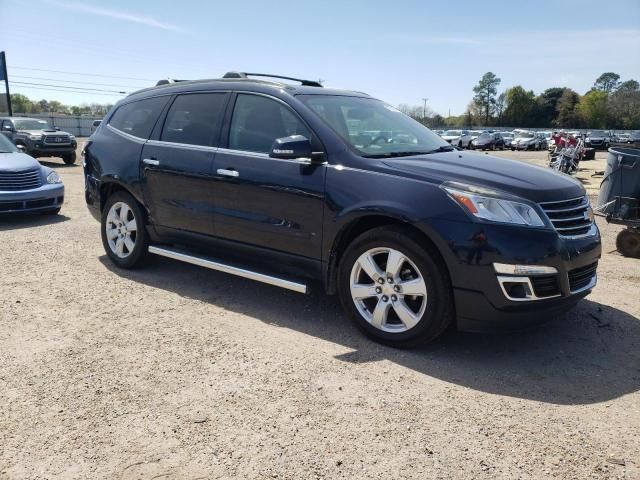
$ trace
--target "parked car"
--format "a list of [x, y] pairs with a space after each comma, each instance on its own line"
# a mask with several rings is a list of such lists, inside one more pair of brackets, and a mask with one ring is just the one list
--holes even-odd
[[498, 149], [503, 150], [505, 146], [504, 140], [501, 134], [497, 132], [493, 133], [485, 132], [471, 142], [470, 148], [473, 149], [490, 150], [494, 150]]
[[74, 164], [76, 161], [76, 151], [77, 143], [74, 136], [66, 132], [60, 131], [52, 127], [44, 120], [32, 118], [14, 117], [0, 117], [0, 131], [19, 148], [32, 157], [46, 157], [50, 156], [61, 157], [66, 164]]
[[608, 149], [612, 141], [612, 136], [609, 131], [601, 130], [595, 130], [587, 133], [585, 140], [585, 147], [591, 147], [597, 149]]
[[533, 132], [522, 132], [517, 134], [516, 138], [511, 142], [511, 150], [539, 150], [542, 148], [543, 142], [541, 138]]
[[627, 147], [636, 148], [640, 149], [640, 131], [634, 131], [629, 133], [624, 136], [620, 135], [617, 142], [615, 142], [615, 146], [622, 146]]
[[467, 148], [472, 138], [468, 130], [446, 130], [441, 137], [446, 141], [452, 145], [461, 148]]
[[505, 148], [509, 148], [511, 147], [511, 143], [514, 139], [515, 138], [512, 132], [500, 132], [504, 140]]
[[31, 212], [36, 212], [50, 214], [55, 214], [59, 212], [64, 200], [64, 187], [57, 173], [52, 169], [41, 165], [37, 160], [21, 151], [10, 141], [4, 135], [0, 135], [0, 214]]
[[92, 123], [91, 129], [91, 133], [95, 132], [100, 125], [101, 124], [101, 120], [94, 120]]
[[[317, 82], [302, 80], [300, 86], [250, 78], [246, 73], [230, 72], [223, 79], [179, 82], [138, 91], [117, 103], [85, 146], [85, 198], [90, 211], [99, 222], [104, 250], [115, 265], [122, 268], [138, 267], [148, 252], [302, 292], [317, 285], [330, 294], [337, 293], [347, 314], [362, 331], [379, 341], [396, 346], [409, 346], [433, 340], [448, 328], [477, 329], [483, 326], [518, 326], [546, 320], [570, 308], [594, 287], [601, 240], [583, 185], [553, 171], [487, 155], [458, 151], [424, 126], [383, 102], [360, 92], [324, 88]], [[360, 132], [379, 131], [374, 141]]]

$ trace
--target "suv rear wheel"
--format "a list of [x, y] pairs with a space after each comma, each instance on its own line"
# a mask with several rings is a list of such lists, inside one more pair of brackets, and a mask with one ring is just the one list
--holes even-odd
[[101, 234], [104, 248], [107, 254], [116, 265], [122, 268], [133, 268], [139, 265], [147, 254], [148, 240], [145, 225], [145, 218], [141, 208], [131, 195], [120, 190], [109, 197], [102, 213]]
[[382, 343], [397, 347], [410, 347], [429, 342], [441, 334], [453, 322], [452, 294], [447, 272], [440, 259], [420, 244], [420, 239], [409, 230], [396, 227], [379, 227], [363, 234], [350, 245], [344, 255], [339, 267], [338, 291], [342, 305], [356, 325], [367, 335]]

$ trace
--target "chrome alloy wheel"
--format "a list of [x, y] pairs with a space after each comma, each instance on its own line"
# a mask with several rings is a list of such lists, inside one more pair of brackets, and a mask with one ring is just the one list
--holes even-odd
[[123, 202], [116, 202], [111, 206], [106, 219], [105, 227], [108, 244], [113, 253], [120, 258], [126, 258], [132, 253], [136, 245], [137, 231], [137, 225], [133, 210], [128, 205]]
[[386, 332], [395, 333], [402, 333], [414, 327], [421, 320], [427, 305], [427, 289], [425, 281], [417, 267], [406, 255], [397, 250], [385, 247], [371, 249], [362, 254], [353, 265], [350, 277], [350, 290], [353, 301], [357, 309], [364, 319], [374, 327]]

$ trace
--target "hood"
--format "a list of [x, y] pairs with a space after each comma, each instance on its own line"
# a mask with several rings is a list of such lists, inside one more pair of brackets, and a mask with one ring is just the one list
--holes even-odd
[[0, 153], [0, 171], [5, 172], [40, 169], [42, 167], [37, 160], [27, 154], [21, 153]]
[[440, 137], [444, 139], [445, 140], [449, 140], [456, 139], [461, 137], [461, 135], [444, 135]]
[[437, 184], [447, 181], [456, 181], [504, 191], [534, 202], [554, 201], [578, 197], [586, 193], [580, 182], [566, 175], [554, 172], [550, 169], [531, 165], [523, 162], [487, 155], [458, 151], [418, 156], [406, 157], [383, 161], [385, 165], [408, 176]]
[[51, 135], [56, 134], [69, 135], [69, 133], [68, 132], [53, 130], [18, 130], [17, 133], [20, 133], [32, 135]]
[[535, 137], [516, 137], [513, 141], [513, 142], [518, 143], [523, 143], [530, 142], [535, 140]]

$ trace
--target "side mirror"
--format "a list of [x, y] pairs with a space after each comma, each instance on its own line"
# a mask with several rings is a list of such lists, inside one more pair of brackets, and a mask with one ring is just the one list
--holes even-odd
[[58, 127], [54, 127], [55, 131], [60, 131], [60, 128]]
[[323, 153], [321, 152], [313, 152], [310, 140], [301, 135], [294, 135], [292, 136], [279, 138], [274, 141], [269, 155], [271, 158], [286, 159], [305, 159], [311, 161], [322, 157]]
[[13, 130], [13, 129], [12, 125], [8, 124], [6, 125], [4, 125], [2, 129], [5, 131], [12, 132]]
[[22, 145], [16, 145], [16, 147], [21, 153], [25, 153], [25, 147]]

